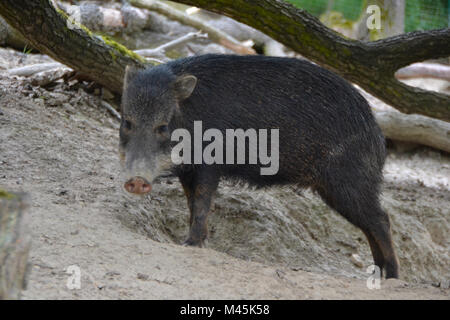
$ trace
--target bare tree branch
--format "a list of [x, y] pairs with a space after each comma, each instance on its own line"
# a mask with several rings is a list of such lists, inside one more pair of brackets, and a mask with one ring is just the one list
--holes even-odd
[[255, 51], [251, 48], [244, 45], [229, 35], [199, 20], [171, 7], [163, 2], [154, 0], [130, 0], [131, 4], [137, 7], [144, 8], [157, 12], [166, 16], [171, 19], [178, 21], [182, 23], [193, 27], [203, 32], [207, 33], [209, 38], [213, 41], [220, 44], [233, 51], [240, 54], [255, 54]]
[[430, 31], [409, 33], [373, 42], [363, 42], [344, 38], [332, 30], [326, 27], [317, 19], [306, 12], [280, 0], [173, 0], [177, 2], [195, 6], [218, 13], [224, 14], [261, 31], [295, 51], [316, 62], [336, 72], [345, 78], [355, 83], [400, 111], [406, 113], [415, 113], [450, 121], [450, 97], [444, 94], [435, 93], [409, 87], [395, 79], [394, 74], [397, 69], [415, 62], [450, 56], [450, 28]]
[[144, 58], [105, 37], [97, 37], [84, 27], [69, 19], [65, 13], [57, 9], [47, 0], [1, 0], [0, 5], [0, 14], [11, 26], [20, 32], [33, 46], [43, 53], [47, 54], [56, 60], [88, 76], [93, 80], [116, 92], [121, 94], [125, 66], [130, 65], [141, 67], [148, 63]]

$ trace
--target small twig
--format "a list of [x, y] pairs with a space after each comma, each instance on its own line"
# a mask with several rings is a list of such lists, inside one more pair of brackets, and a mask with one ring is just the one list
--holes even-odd
[[29, 65], [21, 67], [14, 68], [6, 70], [6, 73], [9, 75], [22, 76], [27, 77], [25, 76], [30, 76], [37, 73], [61, 67], [67, 67], [62, 64], [58, 62], [51, 62], [49, 63], [45, 63]]
[[114, 117], [120, 121], [121, 121], [121, 117], [120, 113], [115, 110], [110, 104], [102, 100], [100, 100], [100, 105], [104, 108], [108, 110]]
[[163, 60], [152, 57], [148, 57], [144, 56], [144, 57], [147, 61], [151, 61], [156, 63], [158, 64], [162, 64], [168, 61], [167, 59], [169, 58], [166, 58]]
[[255, 51], [250, 47], [246, 46], [236, 39], [228, 34], [200, 20], [170, 6], [160, 1], [150, 0], [130, 0], [130, 4], [136, 7], [143, 8], [160, 13], [160, 14], [164, 15], [170, 19], [178, 21], [183, 24], [191, 26], [208, 34], [209, 38], [213, 41], [239, 54], [255, 54]]
[[175, 47], [190, 41], [194, 39], [202, 38], [206, 38], [209, 36], [206, 34], [204, 34], [199, 31], [200, 32], [192, 32], [173, 40], [166, 43], [156, 48], [150, 49], [145, 49], [135, 50], [134, 52], [141, 55], [146, 57], [158, 55], [166, 53], [164, 52]]

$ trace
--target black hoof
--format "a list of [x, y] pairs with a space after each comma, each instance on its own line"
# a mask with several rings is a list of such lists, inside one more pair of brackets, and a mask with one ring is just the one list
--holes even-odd
[[184, 241], [182, 245], [185, 246], [190, 246], [197, 247], [201, 248], [204, 247], [204, 241], [200, 240], [197, 240], [191, 239], [190, 238], [185, 241]]

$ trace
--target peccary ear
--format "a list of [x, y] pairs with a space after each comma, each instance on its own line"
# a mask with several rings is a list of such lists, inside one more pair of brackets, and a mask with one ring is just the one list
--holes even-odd
[[125, 91], [131, 79], [134, 78], [137, 73], [138, 73], [139, 69], [133, 66], [129, 65], [127, 65], [125, 70], [124, 83], [123, 90]]
[[183, 100], [188, 98], [191, 95], [195, 88], [197, 83], [197, 79], [195, 76], [191, 75], [182, 75], [177, 78], [174, 84], [174, 88], [175, 92], [176, 95], [179, 100]]

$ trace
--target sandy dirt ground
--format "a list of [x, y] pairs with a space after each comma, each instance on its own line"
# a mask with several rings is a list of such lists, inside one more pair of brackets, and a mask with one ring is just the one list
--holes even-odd
[[[397, 280], [382, 281], [380, 289], [368, 289], [366, 271], [353, 266], [349, 258], [342, 265], [343, 272], [335, 271], [340, 264], [326, 268], [327, 260], [310, 261], [311, 268], [299, 267], [285, 259], [265, 260], [266, 256], [276, 256], [284, 245], [269, 231], [262, 247], [269, 248], [264, 254], [257, 250], [258, 245], [245, 237], [246, 230], [234, 224], [241, 237], [233, 243], [231, 238], [239, 236], [221, 230], [217, 223], [222, 219], [237, 220], [231, 215], [244, 211], [244, 207], [269, 206], [269, 211], [292, 200], [313, 197], [307, 193], [286, 198], [286, 189], [264, 191], [264, 200], [256, 197], [258, 192], [234, 187], [225, 182], [219, 196], [216, 220], [211, 221], [216, 227], [208, 248], [200, 249], [177, 245], [187, 230], [187, 210], [181, 189], [176, 181], [162, 182], [150, 200], [153, 211], [133, 209], [137, 204], [123, 195], [117, 154], [118, 136], [118, 122], [101, 108], [97, 98], [63, 84], [51, 89], [31, 86], [26, 80], [0, 75], [0, 188], [12, 191], [24, 191], [30, 194], [30, 230], [33, 242], [30, 255], [31, 271], [23, 299], [450, 299], [448, 283], [449, 261], [449, 191], [450, 161], [447, 155], [427, 149], [408, 154], [392, 153], [388, 158], [386, 168], [385, 205], [393, 207], [404, 205], [418, 208], [404, 211], [402, 220], [396, 215], [393, 221], [394, 227], [413, 219], [417, 213], [428, 210], [433, 222], [417, 225], [423, 232], [416, 237], [400, 231], [394, 236], [410, 244], [408, 251], [401, 251], [400, 258], [408, 272], [414, 273], [413, 261], [431, 259], [418, 264], [416, 275]], [[324, 239], [318, 249], [326, 257], [335, 255], [338, 262], [353, 252], [359, 252], [365, 265], [370, 264], [370, 255], [364, 240], [358, 240], [361, 244], [347, 252], [331, 253], [322, 248], [328, 245]], [[29, 57], [7, 51], [0, 60], [2, 68], [26, 62]], [[72, 275], [66, 272], [72, 265], [81, 272], [80, 289], [70, 289]], [[177, 219], [164, 225], [164, 220], [149, 220], [147, 215], [152, 213], [166, 216], [177, 215]], [[421, 252], [414, 252], [415, 248], [422, 248], [422, 243], [430, 247], [429, 255], [421, 257]], [[351, 229], [352, 238], [341, 238], [352, 244], [362, 235]], [[158, 221], [159, 225], [144, 226], [141, 221]], [[260, 221], [258, 217], [247, 216], [248, 220]], [[177, 199], [170, 204], [166, 198]], [[427, 219], [425, 214], [416, 219]]]

